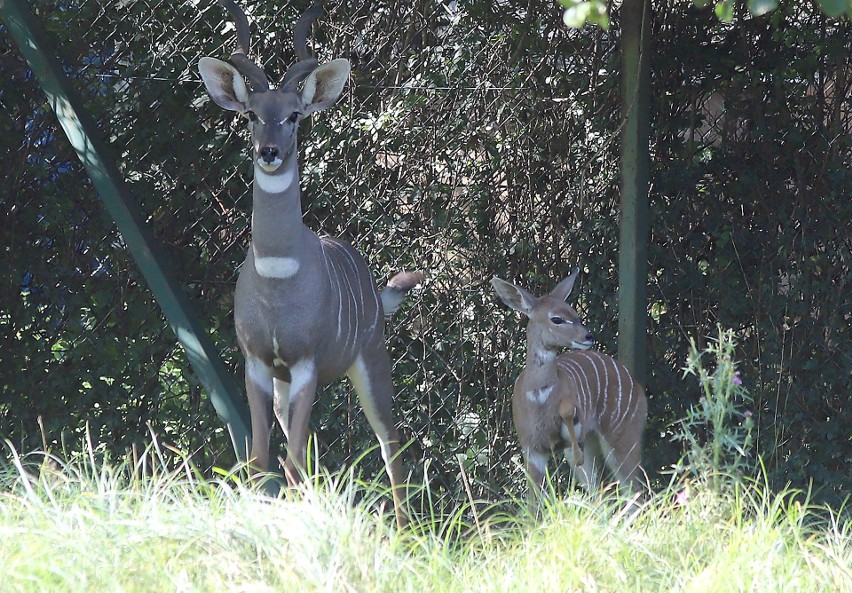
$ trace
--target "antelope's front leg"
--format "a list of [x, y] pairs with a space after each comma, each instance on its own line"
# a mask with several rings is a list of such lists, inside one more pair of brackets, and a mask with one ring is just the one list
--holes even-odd
[[571, 449], [571, 457], [568, 456], [568, 451], [566, 448], [565, 455], [566, 458], [575, 470], [584, 464], [584, 452], [578, 441], [577, 435], [579, 423], [575, 416], [576, 409], [574, 405], [563, 401], [559, 408], [559, 413], [563, 423], [562, 430], [562, 436], [569, 442]]
[[278, 418], [287, 437], [287, 446], [288, 452], [284, 468], [288, 483], [291, 487], [301, 483], [306, 463], [306, 450], [310, 415], [314, 401], [317, 385], [317, 372], [313, 360], [305, 359], [290, 367], [291, 380], [289, 391], [288, 413], [285, 418], [282, 413]]
[[247, 357], [245, 367], [245, 382], [251, 417], [252, 441], [249, 470], [253, 474], [267, 471], [269, 466], [269, 440], [270, 436], [273, 387], [273, 380], [271, 369], [258, 358]]
[[286, 437], [289, 443], [289, 425], [290, 387], [290, 383], [276, 378], [274, 382], [273, 411]]
[[524, 449], [525, 469], [530, 484], [528, 492], [528, 501], [531, 503], [537, 502], [542, 493], [546, 473], [549, 454], [542, 453], [531, 449]]

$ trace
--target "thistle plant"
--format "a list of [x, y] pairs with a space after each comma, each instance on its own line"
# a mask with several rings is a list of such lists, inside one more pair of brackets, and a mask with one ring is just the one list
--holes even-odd
[[675, 435], [678, 440], [686, 443], [687, 450], [678, 467], [680, 471], [687, 471], [697, 478], [706, 480], [711, 488], [719, 489], [723, 476], [737, 477], [751, 462], [753, 418], [747, 407], [752, 401], [741, 379], [733, 354], [736, 346], [733, 332], [718, 327], [718, 338], [712, 339], [704, 350], [699, 351], [694, 339], [690, 339], [690, 351], [684, 371], [684, 377], [692, 375], [698, 379], [702, 395], [697, 405], [690, 406]]

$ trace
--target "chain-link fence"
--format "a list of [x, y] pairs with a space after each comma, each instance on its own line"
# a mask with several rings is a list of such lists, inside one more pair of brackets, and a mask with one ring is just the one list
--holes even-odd
[[[389, 323], [388, 334], [406, 464], [415, 481], [429, 479], [433, 493], [461, 498], [463, 470], [478, 497], [496, 498], [519, 491], [521, 479], [508, 399], [524, 353], [523, 323], [494, 299], [487, 281], [494, 275], [516, 280], [541, 293], [577, 265], [585, 271], [575, 291], [578, 309], [607, 352], [614, 353], [618, 207], [618, 12], [610, 29], [565, 30], [556, 2], [371, 2], [329, 5], [309, 39], [321, 61], [346, 56], [354, 66], [351, 82], [338, 104], [301, 125], [301, 180], [306, 223], [313, 230], [347, 238], [364, 254], [381, 284], [399, 269], [423, 269], [430, 278]], [[650, 411], [646, 459], [653, 475], [679, 454], [668, 442], [668, 427], [698, 395], [680, 375], [689, 336], [711, 335], [717, 321], [740, 332], [744, 373], [752, 382], [763, 447], [782, 477], [816, 478], [812, 465], [789, 463], [801, 442], [813, 442], [824, 471], [850, 459], [849, 443], [839, 427], [849, 419], [849, 202], [849, 69], [848, 24], [835, 25], [809, 9], [781, 7], [782, 22], [756, 19], [724, 26], [683, 0], [658, 5], [654, 28], [654, 113], [651, 270]], [[3, 30], [3, 109], [13, 115], [4, 147], [5, 239], [13, 297], [4, 297], [1, 428], [22, 449], [40, 446], [38, 417], [48, 442], [80, 437], [86, 425], [95, 440], [116, 451], [145, 444], [148, 423], [162, 438], [194, 453], [201, 467], [230, 460], [227, 439], [127, 254], [60, 133], [35, 84]], [[62, 61], [106, 133], [115, 157], [235, 376], [243, 375], [231, 318], [233, 284], [248, 242], [251, 175], [244, 122], [207, 99], [195, 67], [202, 55], [227, 59], [234, 47], [234, 31], [224, 10], [212, 2], [101, 1], [35, 2], [41, 21], [52, 34]], [[311, 420], [324, 465], [335, 468], [356, 458], [375, 443], [351, 390], [343, 381], [320, 394]], [[253, 54], [275, 80], [294, 60], [290, 28], [307, 4], [243, 2], [253, 28]], [[381, 473], [377, 452], [361, 461], [367, 475]], [[840, 436], [823, 439], [826, 424]]]

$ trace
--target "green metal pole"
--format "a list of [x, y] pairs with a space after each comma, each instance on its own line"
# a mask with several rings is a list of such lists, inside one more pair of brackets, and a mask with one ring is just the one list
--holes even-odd
[[649, 108], [650, 82], [649, 72], [650, 0], [624, 0], [621, 10], [622, 36], [622, 109], [624, 121], [621, 143], [621, 210], [619, 256], [618, 326], [619, 334], [619, 358], [641, 383], [645, 381], [647, 360], [647, 293], [646, 288], [648, 271], [647, 248], [649, 229]]
[[40, 83], [68, 138], [86, 169], [101, 198], [118, 226], [124, 240], [161, 307], [216, 410], [228, 427], [238, 459], [245, 460], [250, 436], [247, 407], [236, 384], [204, 330], [180, 285], [176, 281], [159, 246], [146, 227], [142, 213], [99, 135], [96, 124], [85, 110], [78, 94], [66, 76], [61, 65], [42, 28], [24, 0], [0, 0], [0, 14]]

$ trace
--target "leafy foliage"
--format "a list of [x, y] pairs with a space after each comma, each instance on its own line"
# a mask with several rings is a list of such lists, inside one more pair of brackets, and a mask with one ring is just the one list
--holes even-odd
[[[388, 325], [407, 467], [418, 482], [428, 476], [436, 496], [464, 498], [463, 475], [476, 496], [491, 497], [523, 488], [507, 399], [523, 353], [520, 320], [493, 300], [486, 281], [495, 274], [532, 286], [548, 286], [578, 264], [584, 269], [576, 306], [607, 352], [615, 352], [618, 198], [619, 12], [611, 14], [610, 28], [565, 29], [556, 3], [477, 0], [447, 7], [377, 1], [333, 5], [313, 34], [320, 58], [346, 56], [353, 62], [353, 79], [345, 99], [302, 129], [302, 188], [306, 223], [314, 229], [347, 237], [366, 255], [380, 282], [400, 268], [428, 270], [430, 282]], [[824, 500], [838, 501], [849, 490], [850, 440], [849, 238], [850, 202], [849, 21], [830, 18], [810, 3], [786, 2], [762, 16], [725, 23], [687, 0], [659, 4], [652, 25], [652, 196], [649, 365], [650, 419], [644, 463], [652, 476], [681, 457], [671, 427], [701, 396], [698, 386], [680, 375], [693, 336], [701, 342], [720, 324], [735, 331], [741, 375], [754, 399], [755, 449], [765, 460], [774, 484], [815, 485]], [[0, 28], [0, 100], [8, 117], [0, 118], [2, 289], [0, 293], [0, 434], [21, 449], [88, 438], [117, 454], [142, 445], [151, 428], [166, 441], [195, 455], [200, 468], [233, 462], [226, 434], [196, 382], [126, 250], [65, 141], [37, 84]], [[250, 182], [244, 125], [206, 99], [194, 67], [201, 55], [227, 57], [234, 45], [224, 10], [210, 2], [31, 2], [103, 131], [154, 232], [166, 246], [191, 298], [235, 375], [242, 372], [230, 315], [233, 282], [248, 241]], [[375, 444], [351, 391], [341, 383], [320, 394], [312, 419], [323, 463], [334, 469]], [[279, 76], [293, 59], [288, 29], [307, 2], [290, 5], [246, 1], [255, 34], [254, 52]], [[368, 475], [381, 474], [380, 456], [373, 452], [361, 466]]]
[[[675, 437], [686, 443], [688, 447], [684, 462], [688, 471], [696, 477], [708, 480], [711, 486], [718, 490], [718, 482], [722, 474], [738, 479], [745, 472], [752, 476], [756, 465], [751, 457], [753, 423], [751, 410], [742, 408], [752, 403], [743, 383], [734, 358], [736, 344], [731, 331], [719, 329], [719, 335], [701, 352], [692, 340], [684, 376], [692, 375], [698, 379], [702, 394], [698, 404], [690, 407]], [[705, 355], [711, 357], [716, 366], [711, 368], [701, 359]]]
[[[608, 3], [603, 0], [557, 0], [565, 8], [563, 19], [567, 26], [575, 28], [582, 28], [587, 23], [598, 25], [605, 29], [609, 27]], [[713, 3], [714, 14], [722, 21], [729, 22], [735, 18], [736, 7], [744, 5], [752, 16], [761, 16], [777, 9], [782, 0], [748, 0], [744, 2], [735, 0], [692, 0], [695, 6], [703, 8]], [[852, 0], [818, 0], [818, 4], [823, 12], [830, 17], [852, 17]]]

